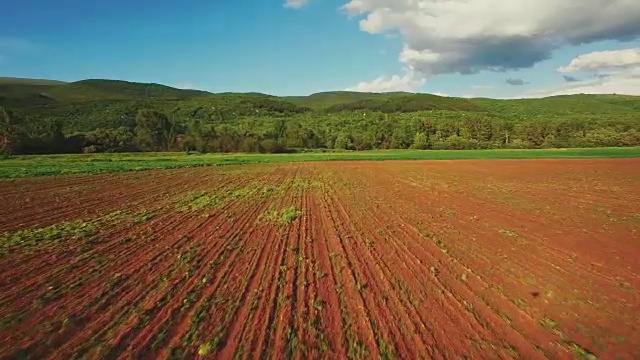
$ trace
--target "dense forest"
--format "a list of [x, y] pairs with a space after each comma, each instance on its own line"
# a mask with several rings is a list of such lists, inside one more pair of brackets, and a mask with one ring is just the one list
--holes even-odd
[[39, 80], [0, 78], [0, 154], [28, 154], [157, 151], [240, 152], [290, 152], [318, 149], [368, 150], [373, 149], [460, 149], [640, 146], [640, 97], [616, 95], [579, 95], [517, 100], [469, 99], [442, 97], [427, 94], [331, 92], [302, 97], [278, 97], [256, 93], [232, 93], [214, 94], [193, 90], [182, 90], [156, 84], [146, 84], [106, 80], [86, 80], [73, 83]]

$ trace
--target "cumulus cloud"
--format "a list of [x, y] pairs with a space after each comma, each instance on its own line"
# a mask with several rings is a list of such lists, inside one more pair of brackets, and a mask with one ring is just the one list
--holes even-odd
[[390, 77], [380, 77], [370, 82], [362, 82], [352, 87], [345, 89], [346, 91], [369, 92], [392, 92], [399, 91], [414, 92], [425, 83], [425, 79], [414, 71], [408, 70], [404, 76], [394, 75]]
[[522, 86], [528, 84], [530, 84], [521, 79], [510, 78], [506, 80], [506, 83], [513, 86]]
[[534, 97], [564, 95], [580, 93], [595, 94], [617, 94], [640, 95], [640, 48], [631, 49], [594, 52], [581, 55], [576, 57], [566, 66], [556, 69], [564, 73], [577, 71], [588, 72], [594, 74], [590, 79], [582, 80], [573, 76], [563, 75], [566, 83], [562, 85], [525, 94], [526, 97]]
[[351, 16], [361, 16], [360, 29], [373, 34], [398, 34], [402, 38], [404, 45], [398, 59], [408, 68], [424, 77], [432, 75], [449, 73], [472, 74], [483, 70], [500, 72], [529, 67], [550, 57], [554, 50], [563, 46], [584, 44], [602, 40], [632, 41], [640, 36], [640, 0], [540, 0], [536, 1], [524, 0], [352, 0], [342, 7]]
[[563, 77], [566, 83], [567, 82], [577, 82], [582, 81], [579, 78], [571, 76], [565, 75]]
[[557, 69], [559, 72], [566, 73], [578, 71], [596, 71], [618, 69], [626, 69], [640, 66], [640, 48], [633, 48], [630, 49], [594, 52], [578, 56], [568, 65]]
[[309, 1], [310, 0], [286, 0], [285, 5], [286, 8], [298, 9], [301, 8], [306, 5]]
[[615, 94], [640, 95], [640, 70], [627, 71], [629, 72], [611, 74], [605, 77], [601, 76], [594, 79], [571, 83], [566, 83], [560, 86], [527, 93], [522, 97], [541, 97], [561, 95], [566, 95], [582, 93], [587, 94]]

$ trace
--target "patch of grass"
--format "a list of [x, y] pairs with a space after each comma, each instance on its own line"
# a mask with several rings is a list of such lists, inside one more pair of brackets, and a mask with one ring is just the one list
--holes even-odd
[[218, 351], [220, 349], [226, 344], [226, 339], [227, 335], [226, 330], [222, 329], [218, 333], [213, 340], [204, 343], [199, 346], [198, 351], [199, 356], [205, 356], [212, 352]]
[[204, 192], [198, 192], [186, 195], [179, 203], [179, 209], [182, 211], [196, 211], [216, 206], [222, 201], [216, 194], [211, 194]]
[[363, 283], [358, 280], [356, 280], [355, 286], [358, 291], [361, 292], [365, 291], [368, 287], [369, 286], [365, 283]]
[[392, 360], [397, 359], [396, 353], [394, 348], [388, 344], [382, 339], [378, 337], [377, 341], [381, 360]]
[[211, 154], [189, 155], [182, 153], [142, 153], [94, 154], [15, 156], [0, 161], [0, 178], [13, 178], [70, 174], [89, 174], [158, 169], [163, 169], [236, 164], [301, 162], [314, 161], [349, 161], [368, 160], [372, 161], [395, 160], [445, 160], [468, 159], [529, 159], [584, 158], [633, 158], [640, 157], [640, 147], [622, 148], [552, 149], [516, 149], [480, 150], [431, 150], [427, 151], [409, 150], [379, 150], [375, 151], [281, 154]]
[[212, 345], [208, 342], [207, 343], [201, 344], [198, 349], [198, 354], [201, 356], [206, 356], [211, 350], [212, 349]]
[[507, 324], [511, 325], [513, 322], [513, 318], [508, 314], [503, 312], [499, 312], [499, 313], [501, 317]]
[[266, 212], [261, 215], [260, 219], [272, 222], [278, 225], [285, 225], [292, 224], [301, 214], [302, 216], [302, 211], [298, 210], [295, 206], [292, 205], [280, 210], [278, 210], [272, 206]]
[[573, 342], [565, 342], [565, 344], [573, 353], [575, 358], [585, 360], [597, 360], [597, 356], [588, 350]]
[[[195, 336], [196, 336], [197, 330], [201, 322], [205, 320], [206, 312], [211, 308], [212, 304], [210, 301], [208, 301], [198, 306], [192, 319], [189, 331], [183, 340], [182, 345], [189, 346], [192, 342]], [[207, 349], [207, 353], [208, 351], [211, 349]]]
[[502, 229], [499, 232], [504, 235], [513, 238], [517, 238], [520, 236], [516, 233], [508, 230]]
[[288, 359], [293, 359], [299, 346], [299, 341], [297, 337], [295, 329], [291, 328], [288, 330], [287, 337], [287, 344], [285, 350], [285, 358]]
[[369, 356], [369, 351], [364, 342], [357, 339], [351, 339], [348, 343], [348, 350], [347, 355], [349, 359], [365, 358]]
[[198, 211], [210, 208], [219, 207], [233, 201], [267, 193], [272, 190], [272, 187], [268, 185], [257, 183], [253, 183], [243, 187], [239, 188], [221, 189], [214, 192], [210, 192], [202, 191], [190, 193], [185, 196], [178, 201], [178, 208], [182, 211]]
[[506, 349], [507, 354], [513, 358], [514, 359], [519, 359], [520, 357], [520, 355], [516, 348], [515, 348], [512, 346], [508, 346]]
[[448, 249], [447, 249], [445, 244], [439, 239], [434, 239], [434, 240], [436, 244], [441, 250], [442, 252], [446, 254], [448, 253]]
[[319, 299], [315, 299], [313, 304], [314, 308], [318, 311], [322, 311], [326, 303], [325, 301]]
[[46, 242], [54, 242], [66, 239], [80, 239], [92, 233], [96, 230], [96, 223], [79, 220], [71, 222], [64, 222], [41, 228], [36, 228], [20, 230], [12, 233], [6, 233], [0, 236], [0, 248], [14, 247], [17, 246], [23, 247], [34, 246]]
[[[60, 242], [73, 240], [82, 242], [85, 247], [89, 247], [94, 243], [100, 240], [92, 236], [97, 233], [99, 229], [105, 226], [111, 226], [123, 222], [138, 223], [142, 217], [147, 217], [150, 215], [147, 211], [139, 212], [116, 211], [94, 218], [63, 222], [40, 228], [29, 228], [7, 233], [0, 234], [0, 258], [17, 249], [27, 249], [38, 246], [50, 244], [56, 244]], [[133, 240], [127, 237], [120, 240], [120, 244], [125, 244]]]
[[302, 212], [295, 207], [294, 206], [290, 206], [282, 210], [281, 214], [279, 219], [281, 223], [284, 223], [289, 224], [295, 221], [302, 213]]
[[512, 301], [518, 308], [523, 309], [526, 307], [526, 302], [523, 300], [518, 298]]
[[546, 317], [542, 319], [539, 322], [541, 326], [548, 330], [554, 331], [558, 331], [557, 330], [558, 323], [553, 320], [549, 318]]
[[145, 223], [151, 219], [155, 216], [154, 214], [147, 211], [141, 211], [133, 216], [132, 221], [137, 224]]

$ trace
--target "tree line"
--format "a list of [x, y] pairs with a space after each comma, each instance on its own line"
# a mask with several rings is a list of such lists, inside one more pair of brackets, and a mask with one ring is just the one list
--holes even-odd
[[633, 119], [606, 120], [570, 117], [547, 120], [519, 120], [507, 119], [480, 112], [462, 113], [444, 110], [406, 113], [354, 110], [332, 114], [300, 113], [277, 116], [267, 115], [241, 116], [236, 119], [196, 116], [186, 118], [151, 109], [140, 109], [116, 127], [100, 127], [87, 131], [65, 132], [63, 121], [55, 118], [32, 121], [26, 115], [0, 108], [0, 153], [6, 155], [17, 154], [85, 153], [153, 151], [242, 152], [280, 153], [314, 149], [366, 150], [381, 149], [469, 149], [640, 146], [640, 122]]

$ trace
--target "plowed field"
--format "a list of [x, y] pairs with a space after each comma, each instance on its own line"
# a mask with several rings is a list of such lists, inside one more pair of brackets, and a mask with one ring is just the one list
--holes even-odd
[[612, 160], [559, 160], [344, 162], [229, 166], [113, 174], [65, 176], [0, 181], [0, 277], [0, 358], [68, 359], [77, 358], [380, 358], [385, 359], [542, 358], [640, 358], [640, 159]]

